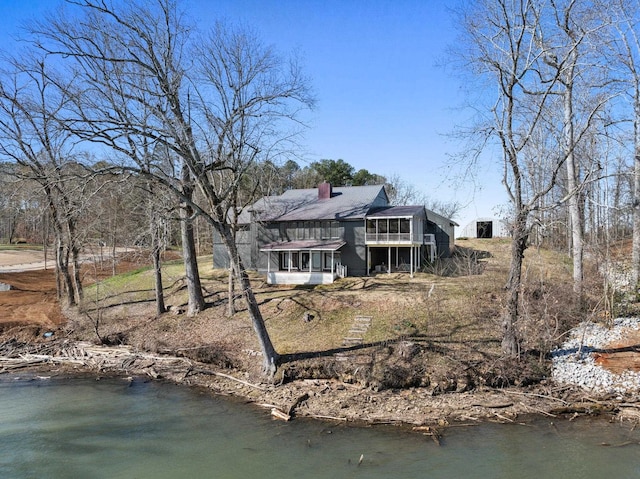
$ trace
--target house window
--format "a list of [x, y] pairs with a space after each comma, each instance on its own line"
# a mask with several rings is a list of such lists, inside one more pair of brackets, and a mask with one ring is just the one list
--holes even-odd
[[402, 218], [404, 219], [400, 219], [400, 233], [410, 233], [410, 220], [406, 218]]
[[369, 234], [375, 234], [376, 232], [376, 220], [374, 220], [368, 219], [366, 223], [366, 232]]
[[395, 234], [397, 234], [399, 231], [399, 220], [394, 218], [389, 220], [389, 232]]
[[285, 223], [285, 229], [286, 227], [284, 238], [287, 241], [291, 241], [297, 239], [297, 223], [295, 222], [289, 222]]
[[280, 270], [289, 270], [289, 264], [291, 261], [291, 269], [298, 269], [299, 265], [299, 252], [280, 252]]
[[337, 221], [332, 221], [331, 224], [331, 238], [334, 239], [340, 238], [339, 226], [339, 222]]
[[322, 230], [321, 239], [340, 239], [340, 225], [338, 221], [322, 221]]
[[330, 271], [332, 268], [332, 256], [333, 258], [334, 265], [340, 262], [340, 255], [339, 251], [334, 253], [324, 253], [324, 265], [323, 269], [326, 271]]
[[322, 221], [322, 228], [321, 239], [329, 239], [330, 237], [330, 225], [328, 221], [324, 221], [323, 223]]
[[386, 234], [388, 231], [388, 224], [387, 220], [379, 220], [378, 223], [378, 232]]

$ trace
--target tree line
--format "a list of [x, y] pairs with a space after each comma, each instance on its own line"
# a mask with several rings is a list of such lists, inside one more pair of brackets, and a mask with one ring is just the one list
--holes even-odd
[[511, 268], [506, 287], [508, 294], [506, 311], [503, 317], [503, 350], [514, 357], [519, 353], [519, 319], [521, 315], [522, 259], [528, 246], [534, 243], [566, 248], [572, 257], [573, 289], [578, 303], [584, 298], [585, 254], [590, 254], [605, 266], [609, 247], [616, 240], [632, 238], [631, 289], [637, 293], [640, 267], [640, 5], [638, 1], [526, 0], [476, 0], [465, 5], [456, 15], [460, 36], [459, 48], [452, 48], [452, 58], [471, 86], [481, 93], [470, 98], [475, 113], [474, 120], [460, 129], [459, 134], [470, 143], [463, 155], [469, 162], [477, 161], [481, 152], [492, 151], [498, 158], [511, 209], [508, 215], [512, 238]]

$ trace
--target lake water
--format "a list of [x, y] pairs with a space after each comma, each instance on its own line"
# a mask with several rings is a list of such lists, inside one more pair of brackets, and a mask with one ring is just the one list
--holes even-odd
[[640, 478], [640, 428], [634, 430], [630, 424], [608, 423], [604, 421], [541, 421], [532, 425], [487, 425], [447, 428], [440, 447], [427, 437], [390, 427], [358, 428], [340, 424], [297, 419], [288, 423], [272, 420], [267, 411], [212, 396], [205, 392], [156, 382], [113, 380], [19, 380], [0, 376], [0, 478], [156, 478], [487, 478]]

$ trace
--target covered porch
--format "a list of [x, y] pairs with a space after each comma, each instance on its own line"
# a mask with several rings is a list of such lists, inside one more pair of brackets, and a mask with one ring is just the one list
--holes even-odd
[[366, 217], [365, 243], [367, 250], [367, 269], [368, 273], [377, 272], [408, 272], [412, 277], [420, 268], [424, 259], [434, 260], [436, 244], [434, 235], [424, 233], [426, 218], [425, 207], [417, 206], [397, 206], [380, 210]]
[[340, 255], [340, 250], [346, 243], [341, 240], [322, 241], [316, 240], [304, 240], [302, 241], [279, 242], [267, 244], [261, 247], [259, 251], [267, 253], [267, 268], [266, 275], [268, 284], [287, 284], [302, 285], [329, 284], [339, 277], [345, 277], [347, 273], [347, 267], [341, 264]]
[[413, 277], [414, 273], [419, 270], [425, 257], [423, 245], [410, 245], [406, 246], [392, 245], [377, 245], [375, 246], [367, 246], [367, 270], [371, 273], [383, 273], [404, 272], [408, 273]]

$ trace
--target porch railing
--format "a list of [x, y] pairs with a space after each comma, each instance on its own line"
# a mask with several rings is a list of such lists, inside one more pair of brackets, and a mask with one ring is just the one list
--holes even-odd
[[365, 243], [410, 243], [412, 240], [411, 233], [371, 233], [367, 232], [365, 236]]
[[434, 234], [424, 234], [424, 237], [423, 244], [428, 244], [435, 245], [436, 243]]

